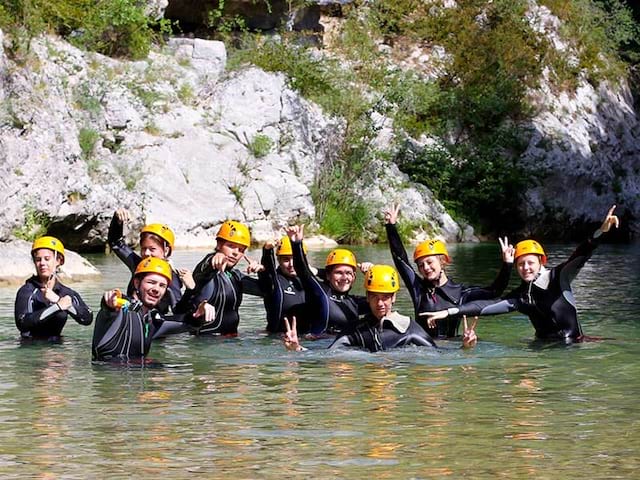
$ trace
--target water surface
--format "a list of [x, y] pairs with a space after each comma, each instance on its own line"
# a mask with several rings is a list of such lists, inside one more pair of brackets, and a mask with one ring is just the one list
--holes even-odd
[[[640, 465], [639, 356], [640, 250], [636, 246], [602, 246], [575, 280], [574, 287], [585, 333], [611, 339], [568, 347], [533, 342], [533, 330], [526, 318], [517, 314], [482, 319], [479, 326], [480, 344], [471, 352], [459, 350], [456, 342], [442, 342], [440, 351], [414, 347], [376, 354], [354, 351], [336, 353], [324, 351], [327, 341], [314, 343], [309, 352], [286, 352], [279, 341], [264, 334], [265, 313], [260, 300], [245, 296], [239, 337], [231, 339], [176, 336], [154, 344], [150, 353], [155, 363], [148, 367], [92, 365], [90, 358], [92, 328], [68, 322], [63, 343], [20, 345], [12, 317], [16, 288], [0, 288], [0, 477], [5, 478], [268, 478], [509, 478], [634, 478]], [[497, 245], [452, 245], [450, 276], [465, 283], [488, 284], [499, 268]], [[127, 286], [128, 273], [114, 256], [91, 256], [91, 260], [104, 274], [100, 280], [73, 285], [96, 311], [104, 289]], [[391, 260], [385, 247], [356, 248], [359, 258], [387, 263]], [[192, 267], [205, 252], [176, 251], [175, 265]], [[547, 245], [551, 266], [570, 255], [572, 246]], [[404, 289], [397, 304], [400, 311], [412, 311]], [[322, 264], [327, 252], [309, 252], [315, 264]], [[357, 291], [362, 292], [360, 276]]]

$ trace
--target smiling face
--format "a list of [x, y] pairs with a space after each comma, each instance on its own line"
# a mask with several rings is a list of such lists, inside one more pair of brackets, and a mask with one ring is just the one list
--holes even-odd
[[338, 264], [330, 267], [326, 273], [329, 284], [333, 290], [339, 293], [347, 293], [353, 285], [356, 275], [355, 269], [351, 266]]
[[42, 249], [35, 250], [32, 255], [38, 278], [41, 282], [46, 282], [55, 273], [58, 266], [61, 265], [61, 256], [54, 251], [49, 249], [41, 248]]
[[443, 263], [440, 255], [430, 255], [428, 256], [424, 256], [416, 260], [416, 264], [418, 268], [420, 273], [424, 279], [430, 282], [437, 282], [439, 279], [443, 270]]
[[520, 256], [516, 259], [516, 265], [517, 271], [520, 277], [526, 282], [534, 281], [541, 269], [540, 256], [535, 254], [527, 254]]
[[216, 251], [225, 255], [229, 267], [234, 267], [242, 258], [247, 247], [243, 245], [233, 242], [219, 238], [218, 237]]
[[136, 289], [139, 299], [146, 308], [155, 308], [164, 295], [168, 286], [168, 279], [162, 275], [154, 273], [148, 273], [143, 275], [139, 275], [134, 278], [134, 286]]
[[287, 277], [296, 277], [297, 275], [293, 265], [293, 257], [290, 255], [278, 255], [277, 258], [280, 270]]
[[164, 241], [155, 235], [149, 234], [143, 234], [141, 237], [140, 247], [141, 245], [141, 255], [143, 258], [152, 257], [158, 258], [166, 260], [170, 253], [170, 249]]
[[367, 299], [369, 307], [373, 315], [379, 320], [388, 315], [392, 312], [392, 308], [396, 298], [396, 293], [381, 293], [367, 292]]

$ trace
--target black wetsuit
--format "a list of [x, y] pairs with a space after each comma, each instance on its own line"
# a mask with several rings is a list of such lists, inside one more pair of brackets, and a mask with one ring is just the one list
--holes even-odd
[[46, 299], [42, 291], [42, 285], [36, 276], [31, 276], [17, 292], [15, 303], [15, 323], [23, 338], [52, 338], [59, 337], [69, 315], [80, 325], [90, 325], [93, 319], [93, 313], [77, 292], [56, 281], [53, 290], [59, 297], [68, 296], [72, 298], [72, 305], [70, 309], [65, 311], [60, 310], [57, 304], [53, 304]]
[[338, 337], [329, 348], [356, 347], [363, 348], [373, 352], [411, 345], [436, 347], [435, 343], [428, 333], [412, 319], [394, 312], [381, 322], [369, 312], [362, 320], [353, 333]]
[[417, 274], [410, 263], [400, 237], [394, 224], [386, 224], [387, 235], [394, 263], [405, 285], [409, 290], [418, 323], [433, 337], [456, 337], [462, 315], [456, 315], [438, 322], [435, 328], [429, 328], [425, 317], [420, 317], [419, 314], [423, 312], [433, 312], [464, 304], [471, 301], [496, 298], [502, 294], [508, 285], [513, 263], [504, 262], [498, 275], [492, 284], [488, 287], [468, 286], [455, 283], [449, 279], [443, 286], [434, 286]]
[[190, 313], [195, 311], [201, 301], [205, 300], [215, 308], [215, 319], [197, 330], [197, 334], [213, 334], [232, 335], [237, 334], [239, 322], [239, 309], [244, 293], [259, 296], [263, 296], [257, 279], [248, 276], [233, 268], [228, 269], [223, 273], [211, 266], [211, 259], [217, 252], [213, 252], [204, 257], [194, 269], [193, 275], [196, 285], [193, 291], [187, 291], [176, 310], [180, 312], [186, 311]]
[[[108, 233], [108, 243], [111, 249], [116, 255], [128, 268], [133, 275], [142, 258], [139, 254], [134, 251], [130, 246], [126, 244], [123, 234], [123, 225], [119, 221], [116, 215], [114, 215], [111, 222]], [[162, 314], [170, 313], [182, 296], [182, 289], [183, 285], [178, 272], [172, 269], [172, 279], [162, 299], [157, 308]], [[131, 296], [134, 290], [132, 277], [127, 288], [127, 295]]]
[[[302, 333], [323, 334], [321, 333], [347, 334], [353, 332], [358, 323], [359, 315], [370, 312], [366, 298], [334, 291], [327, 282], [321, 281], [314, 275], [309, 266], [300, 241], [291, 241], [292, 247], [294, 267], [305, 291], [306, 304], [293, 307], [291, 313], [296, 316], [298, 329]], [[329, 275], [329, 269], [325, 275]]]
[[592, 238], [579, 245], [567, 261], [549, 269], [543, 267], [535, 280], [531, 282], [522, 281], [520, 285], [501, 299], [471, 302], [460, 307], [458, 314], [475, 315], [492, 315], [518, 311], [528, 316], [535, 330], [536, 337], [543, 339], [561, 339], [569, 343], [583, 336], [582, 328], [578, 320], [574, 297], [571, 288], [571, 282], [591, 256], [599, 242]]
[[305, 303], [305, 294], [300, 278], [285, 276], [277, 265], [275, 255], [273, 249], [267, 249], [263, 248], [261, 262], [265, 269], [258, 273], [259, 283], [264, 296], [264, 304], [267, 316], [267, 331], [271, 333], [285, 332], [283, 318], [289, 314], [294, 307]]
[[109, 308], [103, 301], [96, 320], [92, 344], [92, 359], [101, 361], [116, 360], [133, 360], [143, 358], [147, 356], [153, 340], [158, 337], [161, 330], [167, 328], [167, 324], [174, 324], [169, 327], [172, 331], [177, 329], [177, 323], [184, 330], [189, 330], [191, 324], [197, 323], [191, 316], [183, 315], [166, 317], [156, 309], [147, 310], [145, 314], [142, 308], [138, 309], [128, 307], [116, 310]]

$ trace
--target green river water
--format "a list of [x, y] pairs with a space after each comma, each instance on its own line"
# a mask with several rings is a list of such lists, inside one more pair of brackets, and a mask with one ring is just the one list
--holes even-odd
[[[156, 363], [143, 368], [91, 364], [91, 328], [68, 322], [61, 345], [20, 345], [12, 316], [16, 287], [0, 287], [0, 478], [76, 479], [93, 478], [218, 478], [251, 479], [308, 478], [331, 479], [483, 478], [590, 479], [638, 478], [640, 465], [640, 318], [640, 247], [605, 245], [599, 248], [573, 284], [585, 333], [610, 339], [566, 347], [532, 342], [533, 330], [526, 318], [518, 314], [480, 319], [478, 330], [481, 342], [474, 351], [460, 351], [456, 342], [442, 342], [440, 351], [414, 347], [386, 353], [325, 352], [326, 342], [315, 342], [306, 353], [286, 352], [280, 341], [264, 334], [265, 318], [261, 300], [245, 296], [239, 337], [230, 339], [177, 336], [153, 344], [150, 355]], [[455, 263], [448, 269], [452, 279], [470, 284], [488, 284], [499, 268], [497, 244], [450, 246]], [[128, 272], [114, 256], [90, 256], [90, 260], [104, 273], [100, 280], [71, 284], [96, 311], [104, 289], [127, 286]], [[355, 250], [360, 258], [389, 264], [388, 250], [382, 246]], [[173, 259], [176, 266], [192, 267], [206, 252], [177, 251]], [[574, 246], [548, 245], [551, 266], [568, 257]], [[404, 313], [412, 312], [404, 289], [396, 306]], [[327, 252], [309, 252], [314, 264], [322, 264]], [[360, 275], [356, 292], [362, 292]]]

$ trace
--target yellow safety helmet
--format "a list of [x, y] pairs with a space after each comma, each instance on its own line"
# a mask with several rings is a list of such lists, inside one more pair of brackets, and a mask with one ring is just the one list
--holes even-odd
[[327, 267], [335, 265], [348, 265], [357, 268], [357, 264], [355, 255], [351, 251], [346, 249], [342, 249], [338, 248], [330, 252], [326, 260], [325, 266]]
[[140, 232], [140, 236], [146, 233], [154, 234], [163, 239], [168, 244], [171, 249], [173, 249], [175, 238], [174, 232], [172, 231], [170, 227], [165, 224], [153, 223], [155, 224], [148, 224], [143, 227]]
[[158, 274], [163, 276], [168, 279], [169, 284], [172, 280], [172, 272], [171, 267], [168, 262], [162, 259], [154, 257], [147, 257], [140, 261], [136, 268], [134, 275], [136, 276], [140, 274], [147, 273], [153, 273]]
[[399, 289], [399, 282], [398, 275], [395, 269], [388, 265], [374, 265], [365, 273], [365, 289], [367, 292], [378, 293], [396, 293]]
[[[276, 256], [292, 256], [292, 248], [290, 240], [288, 236], [283, 236], [280, 241], [280, 243], [276, 251]], [[306, 255], [307, 251], [306, 246], [303, 242], [303, 251]]]
[[546, 255], [542, 247], [539, 243], [534, 240], [529, 239], [518, 242], [515, 247], [515, 259], [523, 255], [530, 254], [540, 255], [540, 264], [545, 265], [547, 261]]
[[249, 248], [251, 241], [249, 228], [245, 225], [239, 222], [230, 220], [224, 222], [218, 231], [216, 238], [225, 240], [239, 244]]
[[61, 255], [62, 259], [61, 264], [65, 263], [64, 262], [65, 250], [62, 242], [58, 239], [54, 237], [50, 236], [44, 236], [35, 240], [32, 245], [31, 252], [32, 256], [35, 251], [42, 248], [51, 250]]
[[447, 251], [445, 244], [440, 240], [427, 240], [417, 245], [415, 249], [413, 257], [415, 261], [425, 256], [440, 255], [444, 255], [447, 263], [450, 263], [450, 258]]

